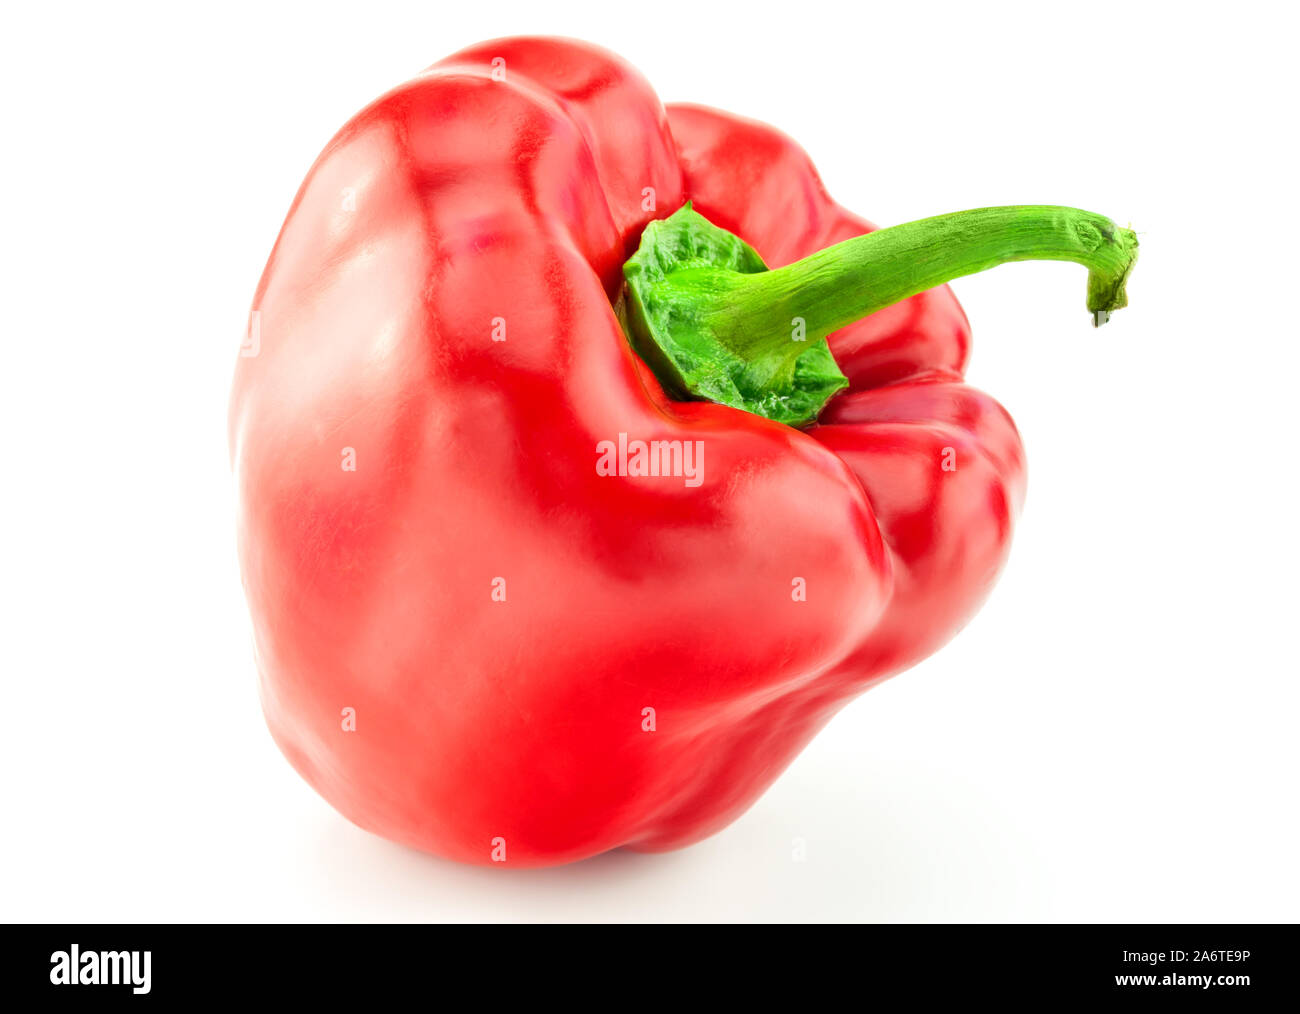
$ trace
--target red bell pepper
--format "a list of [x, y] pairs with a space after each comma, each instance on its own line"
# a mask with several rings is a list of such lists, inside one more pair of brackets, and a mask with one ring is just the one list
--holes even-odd
[[535, 866], [570, 862], [613, 848], [672, 850], [720, 830], [744, 811], [847, 700], [932, 653], [970, 618], [1001, 568], [1025, 484], [1022, 445], [1006, 411], [962, 381], [971, 336], [945, 280], [1013, 259], [1072, 259], [1088, 267], [1095, 323], [1121, 305], [1137, 241], [1103, 217], [1065, 208], [980, 209], [880, 231], [831, 202], [804, 151], [771, 127], [696, 106], [663, 107], [635, 70], [608, 53], [573, 41], [521, 37], [470, 47], [386, 95], [348, 122], [319, 158], [294, 202], [261, 280], [235, 381], [230, 417], [242, 573], [253, 616], [263, 709], [276, 742], [305, 779], [348, 818], [384, 837], [460, 861]]

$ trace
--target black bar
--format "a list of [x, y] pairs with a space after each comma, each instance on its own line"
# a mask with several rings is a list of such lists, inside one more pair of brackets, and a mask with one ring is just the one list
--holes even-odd
[[0, 988], [32, 999], [96, 1003], [114, 997], [135, 1003], [261, 998], [338, 1002], [422, 995], [430, 1006], [462, 1008], [495, 1003], [517, 991], [525, 1001], [590, 999], [606, 1006], [647, 1002], [691, 1007], [707, 998], [726, 1000], [780, 989], [811, 1002], [829, 1001], [831, 988], [872, 1006], [888, 997], [972, 999], [1170, 1000], [1234, 1005], [1289, 999], [1297, 992], [1295, 925], [1004, 925], [680, 926], [56, 925], [6, 925]]

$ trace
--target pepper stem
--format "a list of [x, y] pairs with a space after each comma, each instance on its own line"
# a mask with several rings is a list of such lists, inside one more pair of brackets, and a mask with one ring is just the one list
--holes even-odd
[[633, 344], [672, 394], [718, 401], [796, 426], [810, 423], [831, 396], [847, 384], [825, 344], [826, 335], [883, 308], [954, 279], [1015, 260], [1070, 260], [1088, 268], [1087, 306], [1097, 327], [1127, 303], [1126, 282], [1137, 258], [1137, 235], [1098, 214], [1060, 206], [1009, 206], [962, 211], [887, 228], [841, 242], [784, 267], [769, 271], [755, 252], [737, 237], [707, 222], [687, 205], [668, 219], [648, 225], [637, 253], [625, 264], [624, 325]]
[[1137, 241], [1134, 233], [1097, 214], [1073, 208], [1054, 206], [1010, 206], [969, 210], [933, 217], [879, 230], [833, 245], [786, 267], [743, 276], [743, 283], [725, 292], [704, 314], [721, 342], [737, 350], [753, 345], [756, 336], [774, 336], [784, 346], [793, 316], [803, 318], [809, 337], [821, 337], [904, 299], [954, 279], [1017, 260], [1070, 260], [1089, 268], [1087, 304], [1096, 327], [1106, 322], [1111, 312], [1127, 305], [1125, 284], [1137, 257]]

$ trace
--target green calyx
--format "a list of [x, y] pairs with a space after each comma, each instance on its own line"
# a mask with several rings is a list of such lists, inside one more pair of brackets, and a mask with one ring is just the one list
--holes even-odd
[[631, 343], [673, 397], [715, 401], [794, 426], [809, 426], [832, 396], [849, 385], [827, 347], [826, 335], [878, 310], [950, 280], [1017, 259], [1073, 260], [1089, 268], [1087, 305], [1097, 326], [1127, 303], [1125, 284], [1137, 257], [1137, 237], [1104, 217], [1076, 209], [1050, 206], [1019, 206], [965, 211], [884, 229], [831, 246], [791, 265], [770, 271], [752, 247], [695, 212], [689, 203], [668, 218], [647, 225], [638, 250], [624, 265], [625, 287], [617, 311]]
[[689, 202], [666, 220], [650, 222], [644, 231], [638, 251], [624, 264], [624, 327], [634, 347], [673, 397], [711, 400], [793, 425], [811, 422], [833, 394], [849, 385], [831, 355], [824, 335], [809, 337], [806, 329], [793, 320], [784, 333], [726, 337], [718, 332], [716, 310], [741, 290], [746, 277], [769, 271], [757, 252], [737, 236], [718, 227], [694, 211]]

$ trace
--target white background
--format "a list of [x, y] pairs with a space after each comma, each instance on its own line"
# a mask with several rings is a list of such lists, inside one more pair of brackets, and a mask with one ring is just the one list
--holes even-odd
[[[7, 920], [1294, 920], [1300, 917], [1296, 645], [1297, 305], [1294, 25], [1282, 5], [899, 3], [365, 3], [41, 8], [8, 15], [3, 40], [3, 449], [4, 617], [0, 916]], [[1080, 205], [1136, 226], [1143, 246], [1127, 309], [1099, 332], [1088, 326], [1083, 269], [1067, 264], [1016, 264], [955, 284], [975, 327], [974, 383], [994, 393], [1015, 415], [1030, 454], [1030, 494], [1008, 569], [979, 618], [938, 656], [849, 706], [744, 818], [704, 844], [663, 856], [616, 853], [555, 871], [463, 868], [396, 847], [354, 828], [314, 795], [272, 746], [258, 711], [250, 630], [235, 563], [224, 404], [253, 289], [292, 196], [317, 152], [356, 109], [437, 59], [481, 38], [533, 32], [582, 36], [624, 54], [671, 100], [700, 101], [773, 122], [802, 141], [838, 200], [885, 225], [969, 206], [1035, 202]]]

